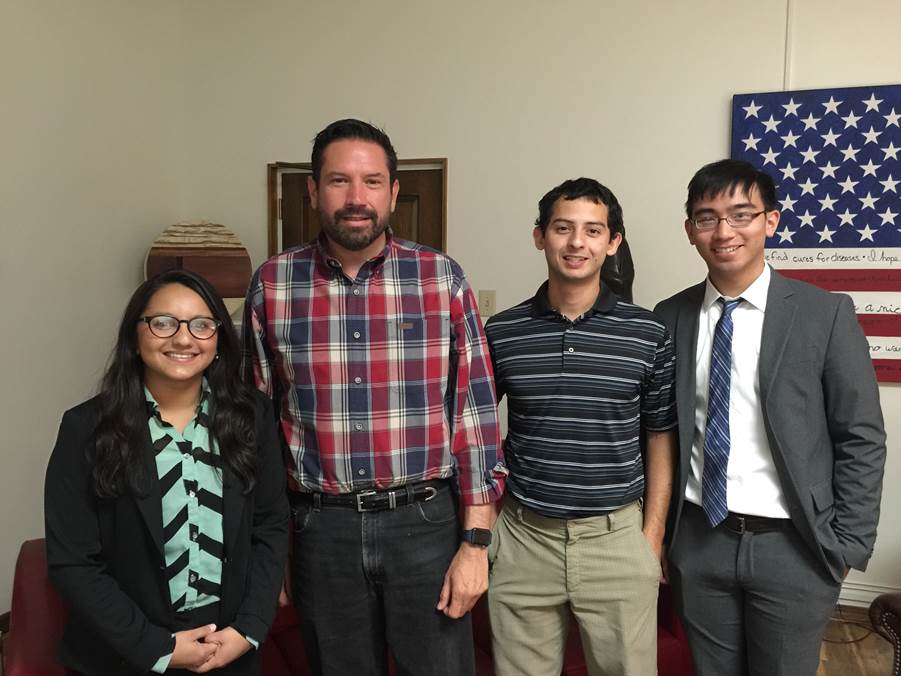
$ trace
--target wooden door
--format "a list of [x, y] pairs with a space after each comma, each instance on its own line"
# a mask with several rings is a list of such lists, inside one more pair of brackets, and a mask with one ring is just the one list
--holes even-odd
[[[399, 160], [398, 167], [399, 192], [395, 210], [390, 219], [392, 229], [397, 237], [418, 242], [444, 252], [446, 245], [446, 192], [447, 160], [442, 158], [422, 160]], [[318, 214], [312, 207], [307, 188], [307, 178], [311, 173], [310, 163], [279, 163], [269, 164], [269, 256], [309, 242], [319, 234]]]

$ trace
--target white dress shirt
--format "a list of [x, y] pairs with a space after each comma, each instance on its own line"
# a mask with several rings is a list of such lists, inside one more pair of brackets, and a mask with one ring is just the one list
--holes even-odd
[[[761, 408], [758, 370], [762, 330], [771, 275], [769, 266], [765, 265], [762, 273], [741, 295], [742, 301], [733, 312], [733, 329], [729, 419], [731, 444], [727, 473], [727, 502], [729, 511], [766, 517], [785, 518], [789, 517], [786, 503], [766, 436]], [[720, 293], [708, 278], [700, 312], [696, 358], [696, 383], [695, 428], [689, 473], [685, 494], [686, 500], [701, 505], [704, 456], [703, 451], [708, 402], [711, 353], [715, 327], [722, 314], [722, 305], [716, 302], [719, 298], [732, 299]]]

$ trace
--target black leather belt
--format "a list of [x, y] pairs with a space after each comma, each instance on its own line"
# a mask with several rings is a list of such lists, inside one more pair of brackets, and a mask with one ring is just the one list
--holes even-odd
[[759, 533], [777, 531], [783, 529], [786, 525], [790, 523], [790, 519], [765, 517], [729, 512], [721, 524], [725, 528], [737, 534], [742, 534], [746, 532]]
[[351, 493], [337, 494], [294, 492], [291, 500], [307, 504], [312, 503], [315, 507], [321, 506], [335, 506], [352, 508], [361, 513], [389, 510], [419, 502], [426, 502], [432, 499], [442, 490], [449, 486], [446, 480], [430, 480], [393, 489], [385, 490], [367, 490]]

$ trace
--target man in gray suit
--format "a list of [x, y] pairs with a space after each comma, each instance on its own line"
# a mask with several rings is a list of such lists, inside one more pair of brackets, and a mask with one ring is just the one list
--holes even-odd
[[670, 517], [669, 571], [699, 676], [727, 676], [747, 674], [799, 676], [816, 674], [822, 636], [848, 569], [865, 570], [876, 535], [885, 452], [885, 436], [877, 386], [866, 343], [849, 298], [783, 277], [764, 263], [764, 240], [775, 233], [780, 218], [773, 179], [744, 161], [724, 160], [702, 167], [689, 183], [685, 231], [708, 267], [708, 279], [660, 303], [654, 311], [666, 322], [676, 346], [676, 378], [680, 452]]

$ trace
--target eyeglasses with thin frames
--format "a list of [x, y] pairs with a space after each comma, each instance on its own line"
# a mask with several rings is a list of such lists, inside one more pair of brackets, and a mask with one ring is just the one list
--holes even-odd
[[146, 323], [151, 333], [158, 338], [169, 338], [177, 334], [182, 323], [186, 325], [190, 334], [198, 340], [207, 340], [212, 338], [216, 333], [222, 322], [213, 318], [200, 316], [186, 320], [167, 315], [140, 316], [139, 321]]
[[713, 229], [717, 227], [720, 221], [725, 220], [732, 228], [743, 228], [749, 225], [760, 215], [766, 213], [766, 209], [755, 212], [748, 212], [742, 211], [726, 216], [718, 216], [710, 214], [706, 214], [692, 219], [690, 219], [697, 230], [705, 231]]

